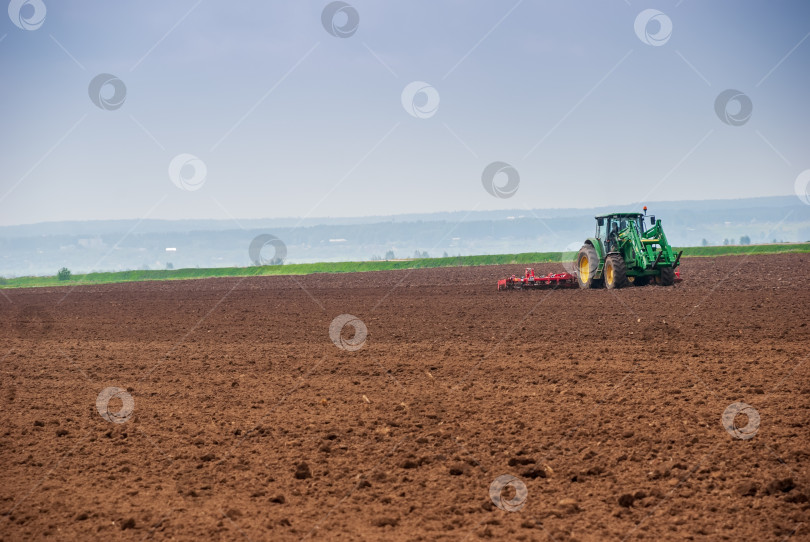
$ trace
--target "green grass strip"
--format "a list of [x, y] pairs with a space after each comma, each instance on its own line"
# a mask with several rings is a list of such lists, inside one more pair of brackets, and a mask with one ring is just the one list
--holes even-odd
[[[119, 272], [104, 272], [72, 275], [69, 280], [60, 280], [55, 276], [34, 277], [0, 278], [0, 288], [16, 288], [105, 284], [142, 281], [196, 279], [222, 277], [289, 275], [303, 275], [317, 273], [341, 273], [392, 270], [468, 266], [548, 263], [560, 263], [563, 259], [563, 252], [533, 252], [529, 253], [429, 258], [394, 261], [332, 262], [253, 267], [191, 268], [172, 270], [139, 270]], [[686, 247], [682, 249], [684, 257], [712, 257], [732, 255], [795, 253], [810, 253], [810, 243], [778, 244], [734, 246]], [[565, 253], [569, 260], [576, 253]]]

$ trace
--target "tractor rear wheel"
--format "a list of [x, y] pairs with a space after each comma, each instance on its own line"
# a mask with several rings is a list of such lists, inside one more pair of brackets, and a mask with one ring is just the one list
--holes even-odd
[[675, 279], [675, 271], [673, 267], [662, 267], [661, 270], [659, 279], [658, 284], [662, 286], [670, 286], [674, 285]]
[[609, 255], [606, 259], [604, 271], [605, 284], [608, 289], [615, 289], [624, 287], [628, 285], [625, 262], [620, 255]]
[[589, 244], [585, 244], [579, 251], [577, 259], [577, 277], [580, 288], [584, 289], [595, 288], [601, 284], [594, 277], [599, 264], [599, 260], [595, 248]]

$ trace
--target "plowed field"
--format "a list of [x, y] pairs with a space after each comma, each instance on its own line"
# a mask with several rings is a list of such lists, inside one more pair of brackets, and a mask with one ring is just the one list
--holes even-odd
[[[0, 449], [0, 539], [233, 539], [454, 540], [486, 538], [528, 540], [684, 539], [773, 540], [810, 538], [810, 327], [810, 254], [683, 260], [684, 282], [670, 288], [650, 286], [618, 290], [496, 291], [496, 278], [522, 273], [522, 266], [437, 269], [356, 274], [220, 279], [2, 291], [0, 298], [0, 358], [2, 362]], [[330, 337], [330, 323], [344, 313], [355, 317], [340, 336]], [[727, 431], [720, 419], [728, 409], [743, 409]], [[364, 341], [350, 332], [358, 320], [368, 330]], [[538, 273], [562, 270], [559, 265], [537, 265]], [[496, 480], [513, 482], [499, 494]]]

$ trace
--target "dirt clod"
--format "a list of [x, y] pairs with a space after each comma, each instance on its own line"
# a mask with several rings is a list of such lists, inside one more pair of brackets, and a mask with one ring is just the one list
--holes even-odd
[[738, 495], [745, 496], [755, 496], [759, 488], [759, 484], [755, 482], [751, 481], [746, 481], [741, 483], [736, 487], [736, 491]]
[[630, 507], [634, 504], [635, 499], [634, 495], [628, 493], [621, 495], [618, 499], [618, 504], [623, 507]]
[[293, 476], [297, 479], [307, 479], [312, 477], [312, 473], [310, 467], [306, 462], [302, 462], [297, 465]]
[[541, 468], [532, 467], [526, 470], [521, 473], [521, 477], [531, 479], [542, 478], [546, 478], [547, 474], [545, 470]]

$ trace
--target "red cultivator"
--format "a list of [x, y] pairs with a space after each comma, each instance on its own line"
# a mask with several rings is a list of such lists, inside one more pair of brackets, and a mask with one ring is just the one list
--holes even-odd
[[[540, 276], [536, 276], [533, 268], [526, 268], [524, 277], [518, 277], [514, 275], [505, 279], [498, 280], [497, 287], [498, 290], [520, 289], [542, 289], [575, 288], [579, 286], [576, 274], [562, 273], [551, 273], [547, 275]], [[679, 271], [675, 271], [674, 276], [674, 282], [681, 282], [682, 278]]]
[[568, 288], [577, 288], [578, 284], [576, 276], [568, 273], [553, 273], [542, 276], [535, 276], [534, 268], [526, 268], [524, 277], [513, 276], [498, 281], [498, 290], [515, 289], [545, 289]]

